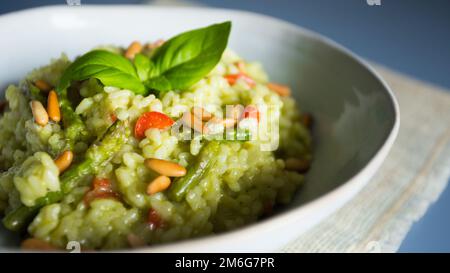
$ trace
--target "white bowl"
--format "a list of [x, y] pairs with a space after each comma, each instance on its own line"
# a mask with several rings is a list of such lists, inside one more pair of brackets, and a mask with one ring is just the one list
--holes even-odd
[[[364, 62], [358, 57], [332, 41], [312, 32], [280, 20], [261, 15], [240, 11], [204, 8], [170, 8], [143, 6], [86, 6], [78, 7], [56, 6], [28, 10], [0, 16], [0, 36], [4, 40], [0, 45], [0, 88], [16, 82], [34, 68], [48, 63], [51, 58], [59, 57], [62, 51], [73, 57], [86, 51], [99, 44], [113, 44], [126, 45], [133, 40], [152, 40], [169, 37], [183, 31], [231, 19], [233, 26], [229, 46], [246, 59], [260, 61], [274, 81], [290, 84], [295, 90], [294, 95], [302, 109], [312, 113], [315, 119], [314, 142], [314, 160], [305, 185], [296, 195], [295, 200], [282, 211], [267, 219], [231, 232], [201, 238], [144, 248], [139, 251], [178, 252], [275, 251], [315, 225], [335, 211], [355, 195], [371, 178], [386, 156], [393, 143], [399, 129], [399, 114], [397, 102], [385, 82]], [[3, 250], [12, 249], [11, 234], [3, 231], [0, 235], [0, 245]]]

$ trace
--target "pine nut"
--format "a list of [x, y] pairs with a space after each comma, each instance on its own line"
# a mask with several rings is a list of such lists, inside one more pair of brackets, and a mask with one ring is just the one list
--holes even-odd
[[149, 183], [147, 187], [147, 194], [152, 195], [156, 193], [161, 192], [165, 190], [170, 186], [171, 182], [170, 178], [166, 176], [163, 175], [158, 177]]
[[125, 57], [129, 59], [133, 59], [134, 58], [136, 54], [140, 53], [142, 49], [142, 46], [140, 42], [136, 41], [135, 41], [130, 44], [125, 53]]
[[73, 152], [69, 150], [65, 151], [53, 161], [58, 168], [60, 173], [64, 172], [71, 164], [73, 160]]
[[42, 240], [35, 238], [31, 238], [24, 240], [21, 244], [21, 248], [27, 250], [57, 250], [57, 248], [50, 244]]
[[164, 160], [159, 159], [155, 159], [151, 158], [153, 159], [147, 159], [145, 160], [145, 164], [148, 168], [153, 170], [158, 173], [169, 177], [180, 177], [185, 175], [186, 173], [186, 169], [182, 166], [176, 163]]
[[203, 121], [207, 121], [211, 119], [214, 116], [209, 112], [204, 109], [204, 108], [196, 106], [195, 105], [192, 109], [192, 114], [196, 115], [195, 116]]
[[302, 173], [306, 172], [309, 168], [310, 167], [310, 163], [308, 160], [295, 158], [289, 158], [285, 160], [285, 165], [286, 169], [292, 171], [296, 171]]
[[52, 86], [45, 81], [43, 80], [36, 80], [34, 83], [34, 84], [40, 91], [49, 92], [52, 88]]
[[153, 50], [163, 45], [165, 41], [166, 40], [160, 39], [158, 40], [154, 41], [156, 42], [146, 44], [146, 48], [150, 50]]
[[222, 124], [223, 124], [225, 128], [229, 128], [234, 126], [236, 124], [237, 120], [236, 119], [228, 118], [224, 118], [226, 119], [222, 119]]
[[275, 83], [268, 83], [267, 86], [268, 88], [276, 93], [281, 96], [284, 97], [290, 96], [291, 92], [291, 90], [288, 86]]
[[226, 114], [227, 118], [235, 119], [236, 120], [240, 120], [244, 112], [245, 108], [243, 105], [237, 104], [239, 105], [235, 105], [230, 108], [227, 105]]
[[245, 63], [242, 61], [237, 61], [235, 64], [238, 69], [241, 73], [245, 73]]
[[223, 118], [216, 118], [216, 117], [212, 119], [211, 118], [210, 122], [213, 123], [219, 124], [226, 128], [229, 128], [235, 125], [237, 121], [236, 119], [231, 118], [227, 118], [221, 119]]
[[49, 93], [48, 97], [47, 106], [47, 111], [50, 118], [52, 120], [56, 122], [58, 122], [61, 120], [61, 116], [59, 104], [58, 97], [55, 91], [53, 90]]
[[36, 123], [42, 126], [45, 126], [48, 122], [48, 115], [45, 109], [40, 101], [33, 100], [30, 104], [33, 116]]
[[133, 233], [131, 233], [127, 235], [127, 240], [129, 244], [132, 248], [136, 248], [145, 246], [146, 244], [142, 239]]
[[184, 125], [195, 130], [196, 131], [202, 133], [207, 133], [208, 129], [207, 127], [203, 126], [203, 122], [198, 118], [194, 115], [187, 111], [187, 112], [184, 113], [182, 118], [181, 119]]

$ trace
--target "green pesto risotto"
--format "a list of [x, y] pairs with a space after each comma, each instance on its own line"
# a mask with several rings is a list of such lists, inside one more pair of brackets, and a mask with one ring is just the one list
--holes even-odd
[[28, 249], [65, 249], [68, 242], [75, 241], [84, 249], [112, 249], [144, 246], [196, 237], [231, 230], [254, 222], [270, 214], [274, 206], [288, 204], [303, 181], [311, 161], [310, 116], [300, 112], [286, 85], [270, 82], [259, 63], [248, 62], [226, 48], [231, 26], [230, 21], [180, 34], [168, 40], [142, 44], [135, 41], [125, 48], [110, 46], [99, 47], [71, 61], [64, 55], [33, 71], [18, 84], [7, 87], [0, 115], [0, 211], [5, 228], [24, 234], [22, 247]]

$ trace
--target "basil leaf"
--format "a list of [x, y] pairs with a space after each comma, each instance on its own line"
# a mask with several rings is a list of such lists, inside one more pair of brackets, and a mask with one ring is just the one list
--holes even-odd
[[57, 91], [60, 92], [69, 87], [72, 81], [79, 81], [91, 78], [97, 78], [102, 84], [131, 90], [139, 94], [147, 94], [146, 89], [139, 78], [131, 62], [124, 57], [118, 54], [103, 50], [93, 50], [76, 59], [64, 72], [57, 87]]
[[171, 82], [165, 77], [155, 77], [144, 83], [147, 88], [147, 89], [152, 90], [160, 91], [161, 92], [171, 90], [173, 90]]
[[149, 73], [152, 67], [153, 67], [153, 63], [151, 62], [149, 58], [144, 55], [139, 53], [140, 54], [135, 55], [134, 60], [134, 65], [136, 68], [136, 70], [140, 80], [143, 81], [147, 80], [149, 76]]
[[185, 89], [193, 85], [209, 73], [217, 64], [220, 60], [224, 50], [225, 50], [231, 28], [231, 23], [230, 21], [219, 24], [212, 25], [208, 27], [186, 32], [176, 36], [167, 41], [159, 48], [156, 51], [152, 58], [154, 66], [150, 73], [150, 78], [145, 83], [146, 87], [160, 91], [179, 90]]

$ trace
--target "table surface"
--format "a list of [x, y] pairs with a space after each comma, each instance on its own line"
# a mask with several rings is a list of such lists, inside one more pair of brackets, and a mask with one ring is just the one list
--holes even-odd
[[[450, 67], [450, 0], [432, 0], [428, 1], [416, 0], [380, 0], [381, 6], [371, 6], [367, 4], [367, 0], [346, 0], [340, 1], [316, 0], [192, 0], [190, 1], [218, 7], [248, 10], [275, 16], [310, 29], [330, 37], [363, 57], [419, 79], [450, 89], [450, 78], [448, 74]], [[400, 248], [399, 252], [450, 252], [450, 219], [447, 214], [450, 206], [450, 188], [447, 188], [436, 203], [432, 205], [423, 218], [415, 223]], [[63, 0], [23, 0], [19, 1], [8, 1], [0, 5], [0, 14], [39, 5], [52, 4], [65, 4]], [[81, 0], [81, 4], [106, 3], [139, 3], [139, 0]]]

